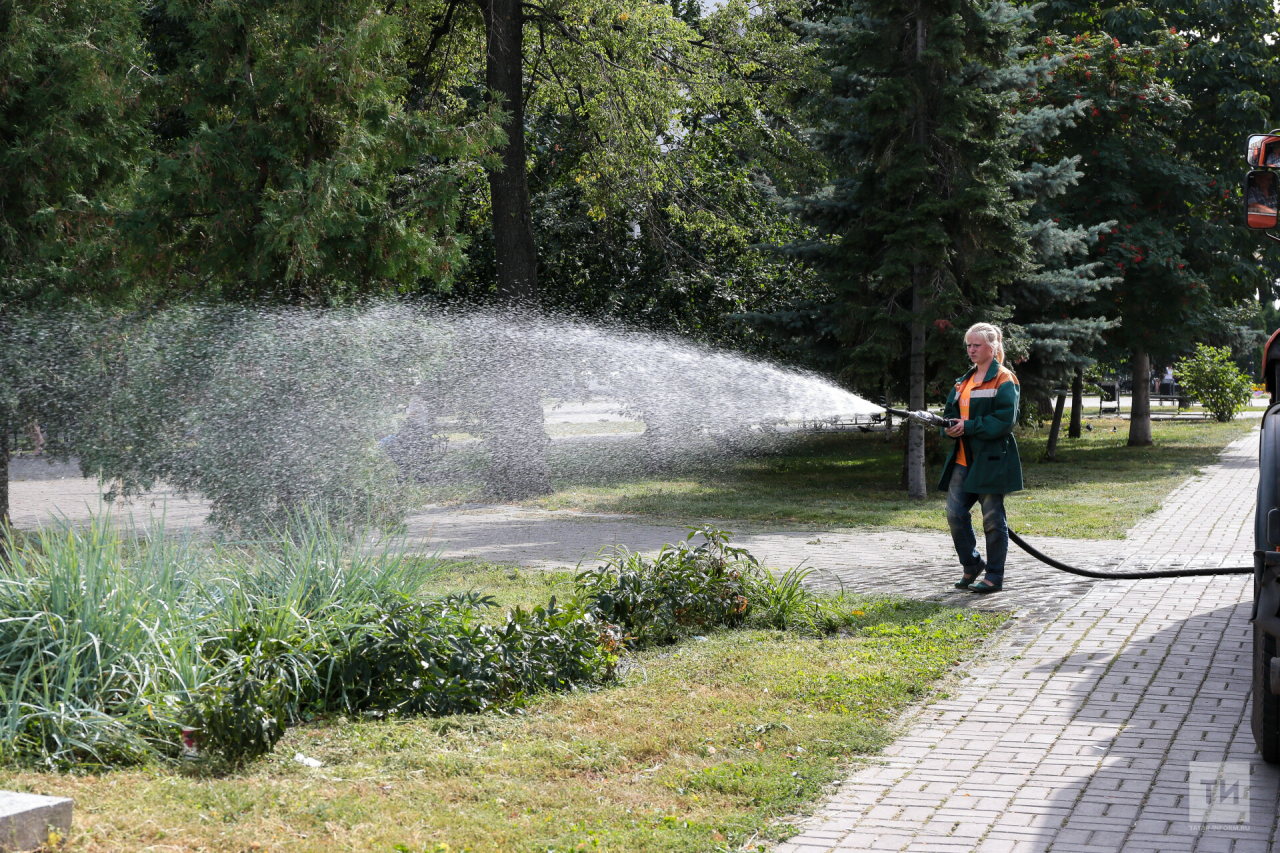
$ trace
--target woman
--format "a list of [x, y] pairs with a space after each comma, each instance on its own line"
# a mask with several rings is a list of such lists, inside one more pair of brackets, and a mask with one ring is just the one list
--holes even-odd
[[[970, 327], [965, 336], [967, 353], [974, 366], [956, 382], [946, 404], [944, 417], [955, 422], [944, 430], [946, 435], [957, 440], [945, 464], [938, 488], [947, 491], [946, 514], [953, 539], [964, 573], [954, 587], [985, 595], [1002, 590], [1005, 560], [1008, 548], [1008, 530], [1003, 500], [1004, 494], [1023, 489], [1020, 461], [1012, 430], [1018, 415], [1019, 383], [1012, 371], [1005, 367], [1001, 331], [991, 324], [979, 323]], [[976, 548], [976, 540], [970, 519], [970, 509], [976, 501], [981, 503], [987, 554], [985, 566]]]

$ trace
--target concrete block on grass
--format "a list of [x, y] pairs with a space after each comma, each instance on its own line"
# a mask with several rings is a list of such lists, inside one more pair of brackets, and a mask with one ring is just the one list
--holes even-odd
[[0, 791], [0, 851], [11, 853], [36, 849], [47, 844], [52, 830], [64, 838], [68, 835], [71, 828], [73, 803], [71, 799], [4, 791]]

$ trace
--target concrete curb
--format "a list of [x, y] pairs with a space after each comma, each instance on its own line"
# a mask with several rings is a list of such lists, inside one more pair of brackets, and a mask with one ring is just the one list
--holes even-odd
[[11, 853], [36, 849], [50, 843], [52, 834], [65, 838], [70, 832], [72, 820], [73, 803], [72, 799], [5, 791], [0, 791], [0, 850]]

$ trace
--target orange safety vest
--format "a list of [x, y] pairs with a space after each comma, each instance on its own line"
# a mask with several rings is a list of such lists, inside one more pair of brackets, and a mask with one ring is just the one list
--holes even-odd
[[[970, 394], [975, 382], [976, 372], [965, 381], [961, 387], [958, 399], [960, 418], [964, 420], [969, 420]], [[957, 446], [956, 465], [967, 466], [968, 463], [963, 435]]]
[[[996, 362], [997, 374], [990, 382], [984, 382], [979, 379], [976, 369], [959, 387], [957, 401], [961, 420], [969, 420], [971, 395], [976, 391], [981, 391], [980, 396], [994, 396], [998, 387], [1008, 381], [1019, 384], [1015, 375], [1003, 365]], [[967, 466], [968, 462], [965, 446], [967, 436], [962, 436], [957, 443], [955, 464]]]

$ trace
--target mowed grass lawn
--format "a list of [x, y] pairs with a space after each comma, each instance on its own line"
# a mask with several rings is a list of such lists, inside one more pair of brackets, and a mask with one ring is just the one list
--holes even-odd
[[[271, 756], [227, 777], [202, 776], [189, 768], [158, 766], [85, 775], [62, 775], [9, 768], [0, 770], [0, 788], [65, 796], [76, 800], [75, 825], [65, 849], [73, 851], [363, 851], [389, 853], [600, 851], [737, 851], [791, 835], [790, 817], [813, 806], [825, 788], [893, 738], [902, 709], [922, 699], [987, 640], [1003, 615], [945, 608], [931, 603], [869, 599], [847, 601], [858, 621], [852, 631], [823, 639], [770, 630], [724, 631], [625, 659], [618, 683], [592, 692], [532, 697], [521, 712], [402, 720], [318, 719], [290, 730]], [[504, 567], [465, 565], [440, 575], [432, 584], [438, 591], [481, 589], [508, 605], [543, 601], [566, 585], [570, 577]], [[298, 754], [323, 762], [310, 769], [294, 760]]]
[[[542, 507], [630, 513], [687, 521], [702, 519], [832, 527], [859, 526], [946, 529], [942, 493], [934, 489], [941, 464], [930, 465], [928, 500], [909, 502], [900, 484], [903, 457], [899, 445], [883, 441], [883, 434], [851, 432], [808, 437], [780, 455], [710, 464], [665, 476], [615, 474], [608, 482], [568, 478], [556, 483], [556, 493], [532, 503]], [[1011, 526], [1022, 533], [1080, 538], [1120, 538], [1140, 517], [1154, 511], [1169, 492], [1197, 470], [1213, 463], [1224, 446], [1256, 427], [1258, 420], [1242, 419], [1224, 424], [1206, 421], [1158, 422], [1153, 425], [1154, 447], [1127, 448], [1128, 422], [1120, 419], [1090, 419], [1091, 430], [1078, 439], [1060, 437], [1056, 462], [1043, 462], [1048, 429], [1017, 431], [1026, 490], [1009, 496], [1006, 504]]]

